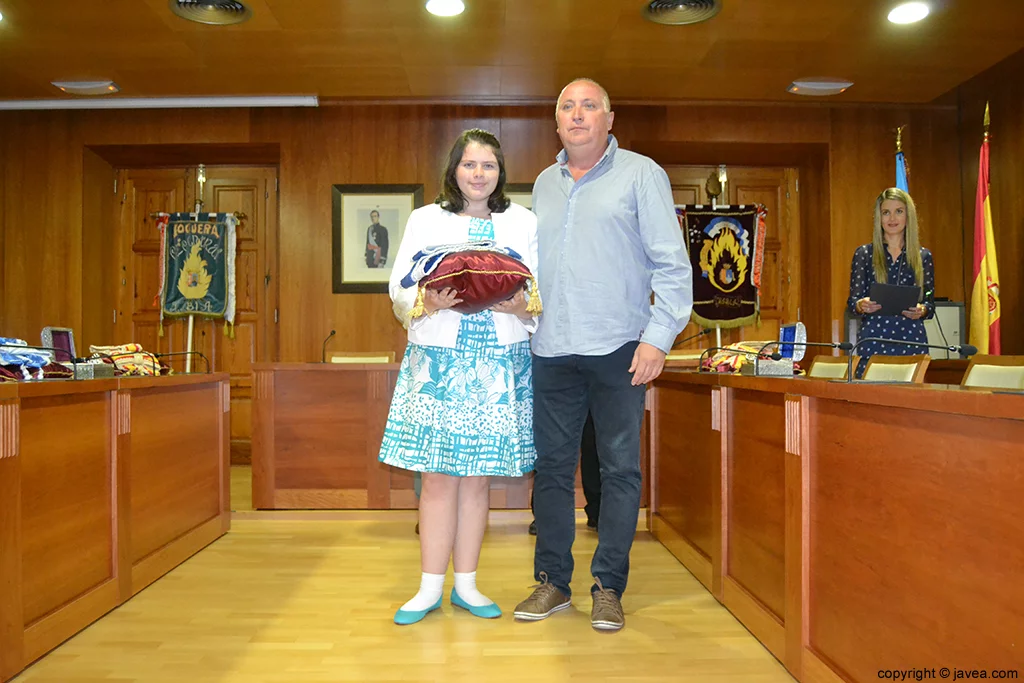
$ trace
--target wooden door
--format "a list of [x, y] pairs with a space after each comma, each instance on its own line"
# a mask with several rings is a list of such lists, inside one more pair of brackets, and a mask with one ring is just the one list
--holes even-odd
[[[760, 321], [752, 325], [722, 330], [722, 345], [744, 340], [777, 340], [780, 325], [798, 321], [800, 313], [800, 258], [798, 172], [795, 168], [771, 167], [728, 167], [725, 196], [717, 198], [719, 204], [764, 204], [767, 210], [765, 252], [760, 293]], [[678, 204], [711, 204], [705, 187], [712, 172], [717, 176], [717, 166], [667, 166], [666, 170], [672, 185], [674, 201]], [[708, 335], [692, 342], [682, 344], [681, 348], [704, 348], [714, 345], [714, 335]], [[680, 340], [700, 332], [700, 326], [691, 322], [679, 336]]]
[[[236, 233], [236, 314], [233, 329], [227, 328], [223, 319], [194, 318], [192, 350], [201, 353], [208, 360], [212, 371], [230, 373], [231, 399], [231, 450], [233, 463], [250, 463], [251, 435], [252, 363], [277, 360], [278, 346], [277, 321], [277, 169], [270, 167], [212, 167], [206, 167], [201, 210], [211, 212], [237, 212], [245, 216], [239, 220]], [[131, 283], [130, 314], [120, 338], [129, 338], [158, 353], [182, 354], [187, 348], [188, 320], [165, 318], [160, 332], [159, 308], [160, 238], [151, 213], [194, 210], [199, 191], [195, 168], [181, 169], [128, 169], [121, 171], [123, 186], [122, 226], [125, 282]], [[185, 355], [164, 357], [178, 373], [186, 369]], [[205, 362], [200, 356], [191, 356], [192, 371], [205, 371]]]

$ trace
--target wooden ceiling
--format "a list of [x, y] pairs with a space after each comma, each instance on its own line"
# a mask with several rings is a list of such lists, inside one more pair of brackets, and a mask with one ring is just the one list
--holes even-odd
[[856, 85], [830, 101], [927, 103], [1024, 47], [1024, 0], [931, 0], [934, 12], [919, 25], [895, 26], [885, 16], [897, 0], [722, 0], [723, 10], [709, 22], [691, 26], [662, 26], [640, 16], [647, 0], [465, 0], [468, 10], [461, 16], [445, 20], [426, 13], [423, 0], [243, 0], [254, 10], [251, 20], [234, 27], [212, 27], [185, 21], [171, 13], [167, 0], [0, 0], [0, 99], [51, 98], [64, 96], [49, 84], [54, 80], [115, 80], [124, 96], [314, 94], [327, 99], [402, 99], [494, 102], [551, 101], [565, 82], [583, 74], [603, 82], [615, 101], [715, 100], [808, 101], [784, 91], [792, 79], [827, 75], [850, 79]]

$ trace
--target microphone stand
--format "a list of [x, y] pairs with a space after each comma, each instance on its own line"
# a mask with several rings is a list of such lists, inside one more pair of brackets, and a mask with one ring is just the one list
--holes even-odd
[[20, 345], [0, 343], [0, 347], [4, 348], [19, 349], [29, 349], [51, 351], [55, 352], [53, 358], [53, 362], [57, 364], [62, 363], [58, 359], [58, 353], [66, 355], [69, 361], [72, 365], [72, 370], [73, 374], [72, 379], [78, 379], [77, 372], [77, 368], [79, 364], [79, 359], [75, 358], [69, 350], [61, 348], [40, 346]]
[[977, 347], [969, 344], [942, 346], [918, 342], [898, 340], [874, 337], [867, 337], [859, 340], [852, 347], [848, 362], [847, 384], [852, 382], [852, 361], [856, 351], [864, 342], [875, 342], [895, 344], [921, 348], [940, 349], [966, 356], [971, 356], [977, 353]]
[[322, 347], [322, 356], [321, 363], [325, 363], [326, 361], [325, 359], [326, 347], [331, 338], [336, 335], [336, 330], [332, 329], [327, 337], [324, 341]]
[[[205, 374], [210, 374], [210, 364], [209, 360], [202, 352], [196, 351], [183, 351], [181, 352], [170, 352], [153, 354], [155, 359], [174, 356], [199, 356], [204, 360], [205, 366]], [[158, 362], [155, 366], [155, 375], [160, 376], [160, 366]], [[186, 374], [192, 374], [187, 372]]]
[[698, 338], [705, 335], [710, 334], [713, 330], [709, 328], [704, 328], [699, 332], [695, 334], [685, 338], [673, 344], [671, 348], [674, 349], [687, 342]]
[[[759, 366], [760, 357], [768, 347], [774, 345], [779, 346], [784, 345], [801, 346], [806, 347], [810, 346], [817, 347], [837, 348], [846, 351], [850, 351], [854, 346], [849, 342], [803, 342], [778, 340], [765, 343], [758, 351], [758, 355], [755, 361], [755, 375], [757, 375]], [[777, 351], [771, 355], [771, 359], [777, 361], [784, 357]]]

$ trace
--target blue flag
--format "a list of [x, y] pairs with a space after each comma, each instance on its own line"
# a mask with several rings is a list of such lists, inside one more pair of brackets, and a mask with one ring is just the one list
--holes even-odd
[[904, 191], [909, 193], [908, 179], [907, 175], [905, 158], [903, 151], [896, 152], [896, 187]]

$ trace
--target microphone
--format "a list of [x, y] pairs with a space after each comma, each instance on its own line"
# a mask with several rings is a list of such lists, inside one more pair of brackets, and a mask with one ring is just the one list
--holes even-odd
[[673, 344], [672, 347], [674, 349], [687, 342], [696, 339], [700, 337], [711, 333], [712, 329], [708, 328], [704, 328], [699, 332], [695, 334], [685, 338]]
[[[779, 340], [768, 342], [758, 350], [758, 357], [755, 361], [755, 375], [758, 375], [758, 364], [761, 356], [767, 348], [773, 345], [787, 345], [808, 347], [809, 346], [818, 347], [837, 348], [843, 351], [851, 351], [854, 345], [849, 342], [808, 342], [786, 341]], [[779, 361], [783, 359], [783, 356], [778, 350], [770, 354], [770, 359], [774, 361]]]
[[336, 330], [332, 329], [326, 339], [324, 340], [322, 348], [322, 357], [321, 362], [324, 363], [326, 362], [325, 352], [326, 354], [326, 347], [331, 338], [336, 335]]
[[[82, 360], [73, 356], [68, 349], [53, 347], [23, 345], [0, 343], [0, 348], [42, 350], [54, 352], [52, 362], [56, 363], [69, 362], [72, 364], [73, 379], [78, 379], [77, 366], [82, 363]], [[59, 354], [67, 358], [67, 362], [59, 360]]]
[[[778, 340], [765, 343], [759, 350], [758, 355], [762, 354], [767, 348], [773, 345], [779, 346], [781, 345], [802, 346], [806, 347], [810, 346], [819, 347], [837, 348], [844, 351], [849, 351], [853, 349], [853, 345], [849, 342], [803, 342]], [[783, 356], [777, 351], [771, 354], [771, 360], [780, 360]]]
[[[153, 354], [154, 358], [157, 359], [173, 356], [187, 356], [196, 355], [200, 357], [204, 360], [206, 370], [206, 374], [210, 374], [210, 363], [208, 358], [202, 352], [196, 351], [184, 351], [182, 352], [170, 352]], [[160, 367], [158, 363], [154, 368], [156, 377], [160, 375]]]
[[[64, 348], [40, 346], [0, 343], [0, 347], [15, 349], [27, 349], [53, 351], [54, 355], [53, 362], [70, 362], [73, 364], [82, 360], [73, 357], [70, 351]], [[62, 361], [59, 356], [65, 357], [67, 361]]]
[[857, 349], [865, 342], [877, 342], [901, 345], [921, 348], [925, 348], [945, 350], [952, 353], [957, 353], [963, 356], [970, 356], [975, 355], [978, 351], [976, 346], [968, 344], [943, 346], [919, 342], [897, 340], [874, 337], [867, 337], [861, 339], [852, 347], [848, 362], [847, 383], [851, 382], [853, 373], [852, 364], [852, 360]]

